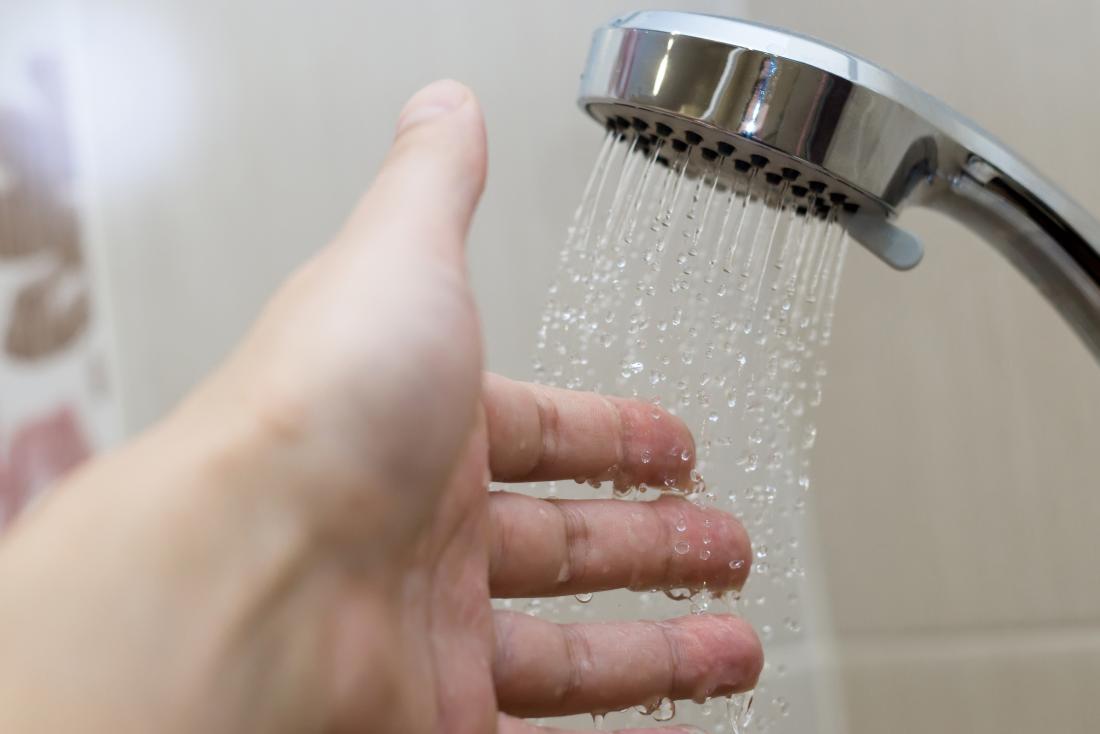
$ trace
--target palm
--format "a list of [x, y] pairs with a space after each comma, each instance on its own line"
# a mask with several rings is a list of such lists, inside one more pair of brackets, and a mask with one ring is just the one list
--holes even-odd
[[[488, 467], [484, 430], [477, 430], [472, 438], [475, 447], [458, 467], [454, 478], [425, 537], [424, 545], [432, 549], [418, 571], [425, 579], [429, 591], [422, 597], [424, 605], [412, 633], [424, 640], [420, 651], [426, 658], [415, 667], [432, 671], [428, 679], [436, 682], [434, 692], [428, 693], [423, 684], [425, 677], [414, 681], [410, 692], [422, 705], [423, 697], [432, 696], [437, 704], [436, 719], [423, 734], [477, 734], [490, 731], [498, 715], [493, 676], [495, 645], [489, 586], [489, 552], [490, 534], [487, 493], [483, 481]], [[401, 725], [392, 731], [421, 731]]]
[[[358, 666], [341, 664], [336, 689], [355, 692], [337, 704], [348, 731], [367, 731], [385, 721], [383, 730], [416, 734], [489, 732], [497, 717], [492, 670], [494, 643], [489, 589], [488, 438], [481, 404], [480, 336], [472, 296], [458, 262], [427, 261], [415, 251], [357, 247], [339, 242], [299, 272], [268, 308], [240, 362], [251, 365], [253, 353], [268, 363], [263, 384], [258, 386], [269, 421], [279, 426], [311, 426], [303, 435], [347, 461], [337, 472], [330, 464], [309, 482], [314, 486], [330, 484], [331, 508], [321, 519], [332, 524], [354, 558], [378, 553], [398, 560], [388, 588], [349, 586], [344, 603], [352, 610], [367, 597], [381, 596], [385, 614], [367, 616], [334, 634], [337, 658], [346, 646], [365, 639], [399, 640], [402, 653], [388, 670], [392, 679], [379, 686], [377, 662], [366, 655]], [[348, 509], [362, 504], [364, 486], [380, 511], [347, 526]], [[359, 695], [361, 684], [390, 692], [389, 702]], [[372, 375], [369, 392], [363, 389], [363, 375]], [[415, 277], [394, 278], [396, 270]], [[343, 408], [314, 410], [313, 405]]]

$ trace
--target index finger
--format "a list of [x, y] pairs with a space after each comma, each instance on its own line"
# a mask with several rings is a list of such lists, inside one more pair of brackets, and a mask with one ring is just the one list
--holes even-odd
[[684, 422], [653, 404], [514, 381], [494, 374], [486, 374], [483, 395], [490, 445], [490, 465], [494, 480], [508, 482], [578, 479], [614, 480], [618, 486], [646, 485], [688, 488], [695, 457], [694, 439]]

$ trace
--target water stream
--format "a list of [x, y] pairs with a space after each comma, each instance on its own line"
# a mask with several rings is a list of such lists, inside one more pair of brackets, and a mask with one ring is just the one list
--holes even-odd
[[[706, 589], [648, 593], [608, 592], [591, 596], [507, 602], [506, 606], [560, 621], [645, 617], [654, 618], [730, 610], [751, 619], [769, 654], [803, 644], [801, 599], [806, 581], [799, 548], [806, 493], [811, 486], [810, 460], [816, 437], [813, 414], [821, 400], [827, 348], [848, 240], [833, 211], [821, 208], [812, 192], [799, 199], [788, 184], [723, 156], [707, 163], [702, 176], [687, 176], [689, 152], [656, 149], [646, 154], [611, 131], [602, 145], [568, 235], [538, 332], [535, 366], [538, 381], [569, 388], [601, 391], [650, 401], [683, 418], [697, 437], [697, 460], [692, 501], [722, 508], [738, 516], [754, 540], [751, 580], [740, 594], [714, 595]], [[595, 727], [642, 726], [668, 720], [693, 724], [715, 734], [792, 730], [801, 695], [784, 663], [769, 662], [756, 692], [727, 699], [677, 703], [658, 701], [640, 709], [597, 716]], [[534, 494], [590, 498], [614, 491], [570, 483], [531, 486]], [[614, 489], [619, 497], [650, 500], [667, 487]], [[671, 551], [709, 559], [709, 549], [678, 541]], [[745, 169], [732, 186], [719, 185], [717, 174], [730, 172], [735, 165]]]

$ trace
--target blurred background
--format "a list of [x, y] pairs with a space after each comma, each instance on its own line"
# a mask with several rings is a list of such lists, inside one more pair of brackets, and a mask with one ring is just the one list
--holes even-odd
[[[470, 255], [492, 370], [528, 377], [535, 329], [565, 229], [602, 137], [573, 102], [592, 29], [635, 4], [610, 0], [532, 4], [501, 0], [380, 2], [264, 0], [4, 0], [0, 5], [0, 318], [5, 347], [0, 372], [0, 525], [58, 472], [158, 419], [234, 345], [277, 283], [332, 235], [387, 151], [396, 113], [414, 89], [440, 76], [461, 79], [478, 91], [487, 115], [491, 154], [489, 185], [471, 237]], [[819, 598], [811, 606], [829, 651], [813, 674], [827, 710], [816, 729], [851, 732], [1094, 732], [1100, 730], [1100, 451], [1100, 369], [1048, 305], [987, 244], [934, 215], [911, 210], [902, 219], [928, 244], [925, 262], [912, 273], [897, 274], [854, 247], [841, 295], [816, 455], [811, 538]], [[887, 3], [873, 0], [669, 2], [662, 7], [743, 16], [807, 33], [868, 57], [940, 97], [997, 135], [1100, 216], [1100, 98], [1094, 76], [1100, 61], [1100, 6], [1092, 0]]]

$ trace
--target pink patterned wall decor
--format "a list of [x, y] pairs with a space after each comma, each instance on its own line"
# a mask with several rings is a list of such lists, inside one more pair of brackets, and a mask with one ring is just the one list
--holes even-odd
[[72, 87], [67, 75], [71, 61], [64, 13], [36, 15], [32, 24], [24, 17], [7, 23], [0, 9], [0, 132], [0, 530], [7, 526], [32, 499], [110, 440], [115, 404], [109, 384], [101, 325], [93, 308], [83, 221], [88, 198], [80, 173], [71, 105]]

